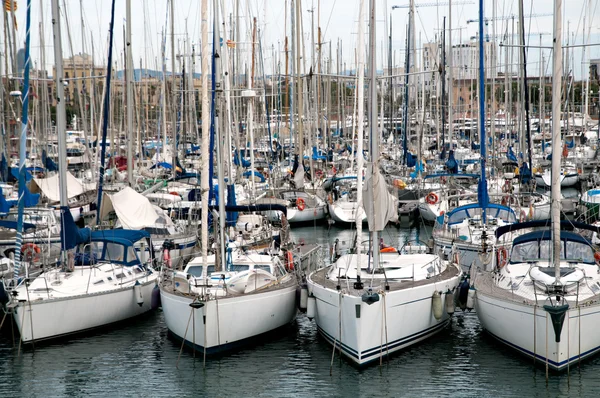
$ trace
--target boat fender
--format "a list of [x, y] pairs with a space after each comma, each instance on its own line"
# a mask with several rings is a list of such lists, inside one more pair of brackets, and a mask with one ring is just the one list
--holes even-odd
[[594, 255], [594, 260], [596, 260], [596, 265], [600, 265], [600, 252], [595, 252]]
[[308, 288], [306, 284], [303, 284], [301, 287], [300, 294], [300, 298], [299, 307], [302, 311], [307, 309], [308, 295]]
[[137, 304], [141, 307], [143, 305], [144, 301], [143, 295], [142, 292], [142, 287], [138, 280], [135, 284], [134, 287], [134, 292], [136, 299]]
[[316, 298], [313, 296], [309, 296], [307, 300], [307, 310], [306, 314], [309, 319], [313, 319], [315, 317], [316, 313]]
[[152, 291], [151, 296], [151, 310], [155, 310], [162, 306], [161, 305], [160, 289], [159, 288], [156, 284]]
[[454, 294], [451, 290], [446, 291], [445, 304], [445, 308], [447, 313], [451, 316], [453, 315], [455, 311]]
[[460, 308], [464, 311], [466, 308], [468, 294], [470, 285], [468, 280], [464, 279], [460, 284], [459, 286], [458, 295], [458, 303]]
[[439, 321], [442, 317], [443, 313], [443, 309], [441, 297], [440, 293], [437, 290], [433, 292], [432, 299], [432, 308], [435, 319]]
[[170, 268], [172, 267], [170, 252], [170, 249], [166, 248], [163, 248], [162, 257], [163, 255], [163, 264]]
[[471, 286], [468, 291], [468, 293], [466, 307], [469, 312], [474, 308], [474, 303], [476, 290], [475, 289], [473, 286]]

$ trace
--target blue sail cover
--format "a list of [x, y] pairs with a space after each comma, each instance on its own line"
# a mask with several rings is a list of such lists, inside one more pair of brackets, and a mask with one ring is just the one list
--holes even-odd
[[[227, 206], [233, 206], [231, 207], [237, 206], [236, 200], [235, 187], [234, 185], [227, 185]], [[227, 212], [226, 219], [228, 226], [234, 226], [237, 222], [238, 216], [238, 212], [230, 211], [232, 212]]]
[[[18, 180], [19, 174], [19, 168], [15, 167], [14, 167], [9, 171], [11, 171], [11, 175], [17, 180]], [[28, 182], [33, 178], [32, 174], [29, 171], [25, 170], [25, 181]]]
[[39, 202], [40, 196], [40, 194], [35, 194], [31, 193], [27, 186], [25, 184], [24, 191], [24, 206], [27, 207], [32, 207], [36, 206]]
[[251, 164], [250, 161], [246, 160], [241, 153], [241, 151], [235, 151], [234, 160], [234, 164], [237, 166], [241, 166], [245, 168], [250, 167]]
[[522, 184], [527, 184], [531, 181], [532, 177], [532, 173], [530, 168], [528, 166], [527, 162], [523, 162], [523, 163], [520, 169], [519, 177], [521, 181]]
[[409, 152], [407, 152], [407, 156], [406, 163], [407, 167], [413, 167], [416, 165], [417, 161], [417, 156], [416, 156]]
[[454, 174], [458, 173], [458, 164], [454, 157], [454, 151], [450, 149], [448, 159], [445, 164], [449, 172], [450, 173]]
[[516, 162], [518, 161], [516, 156], [514, 152], [513, 151], [512, 147], [508, 147], [507, 154], [507, 159], [511, 161]]
[[61, 218], [61, 250], [66, 251], [75, 248], [77, 245], [91, 241], [91, 230], [88, 228], [78, 228], [74, 221], [69, 208], [63, 205], [60, 209], [62, 217]]
[[474, 142], [471, 142], [471, 149], [474, 150], [478, 150], [480, 149], [480, 145]]
[[[266, 179], [264, 175], [258, 171], [254, 170], [254, 176], [259, 178], [260, 182], [262, 183], [266, 181]], [[243, 173], [243, 177], [248, 178], [252, 175], [251, 171], [247, 171]]]
[[312, 159], [316, 161], [322, 160], [323, 161], [327, 160], [327, 157], [318, 153], [317, 148], [318, 147], [314, 146], [312, 148]]

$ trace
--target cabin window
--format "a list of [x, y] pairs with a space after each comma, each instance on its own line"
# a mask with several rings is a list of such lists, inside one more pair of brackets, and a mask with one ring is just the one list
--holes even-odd
[[190, 266], [188, 269], [187, 273], [195, 277], [202, 277], [202, 266]]
[[105, 254], [104, 258], [107, 260], [112, 261], [117, 261], [121, 262], [124, 261], [124, 253], [123, 246], [118, 244], [107, 242], [105, 246]]
[[514, 263], [524, 262], [531, 259], [536, 259], [540, 258], [539, 246], [537, 241], [528, 241], [514, 246], [511, 255], [511, 262]]
[[128, 246], [124, 249], [126, 250], [126, 255], [125, 262], [130, 263], [137, 260], [135, 249], [133, 246]]
[[92, 284], [96, 285], [100, 285], [104, 283], [104, 280], [99, 280], [97, 281], [96, 281]]
[[567, 241], [566, 244], [566, 258], [569, 260], [575, 260], [588, 263], [595, 263], [593, 249], [586, 244], [581, 242]]
[[266, 271], [270, 273], [271, 272], [271, 268], [270, 265], [262, 264], [258, 264], [253, 267], [256, 269], [261, 269]]
[[236, 272], [240, 272], [249, 270], [249, 265], [244, 265], [232, 264], [231, 267], [231, 271]]
[[127, 276], [123, 273], [120, 273], [114, 276], [116, 277], [114, 278], [118, 279], [122, 279], [126, 277]]

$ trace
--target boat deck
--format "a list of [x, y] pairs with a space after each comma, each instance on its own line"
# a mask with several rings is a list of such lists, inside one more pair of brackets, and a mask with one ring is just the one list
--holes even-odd
[[[388, 279], [389, 291], [395, 291], [413, 288], [434, 283], [441, 283], [455, 277], [459, 276], [461, 272], [459, 268], [453, 265], [448, 265], [444, 271], [438, 274], [433, 277], [416, 281], [412, 279]], [[330, 267], [325, 267], [310, 275], [310, 279], [315, 283], [330, 289], [336, 290], [338, 285], [338, 279], [329, 279], [326, 275]], [[363, 278], [362, 281], [365, 289], [371, 286], [374, 290], [382, 290], [385, 288], [386, 280], [383, 273], [375, 273], [373, 278]], [[360, 290], [354, 289], [354, 279], [339, 278], [340, 284], [349, 295], [360, 295], [364, 293], [364, 289]]]
[[[532, 289], [530, 285], [525, 285], [516, 281], [511, 285], [513, 289], [506, 289], [498, 286], [496, 281], [498, 277], [496, 274], [489, 272], [478, 272], [474, 278], [473, 283], [478, 293], [480, 292], [484, 294], [491, 295], [502, 300], [525, 304], [533, 306], [542, 306], [547, 303], [547, 294], [540, 292], [536, 294], [536, 290]], [[600, 295], [584, 294], [583, 290], [580, 292], [579, 301], [576, 295], [570, 295], [564, 297], [569, 302], [580, 306], [587, 305], [600, 301]]]
[[245, 296], [249, 296], [275, 290], [297, 286], [297, 280], [291, 273], [289, 278], [280, 279], [277, 283], [273, 283], [248, 293], [237, 293], [230, 290], [226, 290], [222, 288], [223, 284], [213, 283], [210, 281], [206, 284], [202, 281], [198, 280], [194, 291], [190, 291], [189, 293], [185, 293], [180, 290], [175, 288], [175, 284], [171, 275], [164, 273], [160, 284], [160, 288], [167, 293], [178, 295], [182, 297], [194, 298], [203, 296], [197, 291], [202, 291], [204, 287], [208, 294], [208, 297], [202, 297], [202, 299], [209, 299], [215, 297], [215, 292], [218, 292], [217, 297], [219, 300], [227, 298], [231, 298]]

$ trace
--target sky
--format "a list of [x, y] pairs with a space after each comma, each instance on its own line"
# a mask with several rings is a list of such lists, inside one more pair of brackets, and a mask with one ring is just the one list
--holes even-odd
[[[311, 26], [322, 26], [323, 59], [328, 59], [330, 42], [335, 73], [336, 54], [339, 41], [342, 48], [342, 60], [347, 69], [353, 69], [358, 28], [359, 0], [301, 0], [301, 10], [307, 68], [310, 67], [312, 49]], [[63, 56], [67, 59], [72, 53], [91, 52], [93, 42], [95, 63], [106, 65], [111, 0], [60, 0], [62, 11]], [[261, 39], [265, 69], [268, 74], [275, 70], [278, 60], [284, 69], [284, 36], [290, 34], [290, 21], [289, 0], [239, 0], [242, 40], [239, 46], [247, 58], [251, 32], [251, 18], [256, 17]], [[149, 69], [161, 70], [161, 31], [171, 32], [171, 26], [167, 19], [170, 7], [167, 0], [132, 0], [132, 40], [134, 67], [139, 68], [141, 62], [147, 64]], [[396, 65], [403, 65], [408, 14], [408, 8], [391, 9], [393, 5], [407, 6], [410, 0], [377, 0], [377, 62], [379, 70], [386, 64], [387, 40], [391, 19], [392, 31], [392, 46]], [[188, 54], [194, 44], [196, 59], [195, 71], [200, 72], [201, 0], [174, 0], [175, 53]], [[567, 26], [570, 44], [582, 44], [584, 39], [583, 24], [592, 22], [589, 43], [600, 43], [600, 0], [563, 0], [563, 43], [567, 42]], [[40, 68], [41, 51], [40, 22], [43, 16], [46, 68], [51, 74], [53, 63], [51, 0], [31, 0], [31, 56], [35, 67]], [[539, 45], [539, 33], [551, 33], [542, 37], [542, 46], [552, 46], [553, 0], [524, 0], [524, 13], [538, 15], [525, 21], [525, 30], [532, 45]], [[438, 6], [417, 6], [420, 4], [433, 4], [436, 0], [415, 0], [416, 7], [415, 20], [416, 45], [435, 40], [441, 31], [443, 18], [449, 15], [447, 1]], [[452, 0], [452, 43], [466, 42], [477, 33], [478, 24], [466, 21], [478, 18], [478, 0]], [[113, 58], [117, 61], [117, 69], [123, 69], [124, 28], [126, 19], [126, 0], [116, 0]], [[496, 17], [518, 16], [518, 0], [484, 0], [484, 18], [492, 18], [494, 5]], [[26, 26], [26, 0], [16, 0], [18, 7], [16, 14], [18, 47], [24, 47]], [[530, 75], [538, 75], [539, 48], [530, 48], [528, 54], [528, 67], [534, 71]], [[582, 49], [578, 48], [572, 51], [575, 76], [579, 78], [582, 73]], [[497, 36], [511, 29], [511, 18], [495, 20]], [[217, 0], [226, 7], [227, 20], [226, 27], [230, 28], [229, 17], [234, 11], [235, 0]], [[600, 58], [600, 46], [587, 47], [587, 58]], [[167, 70], [171, 69], [171, 39], [168, 35], [166, 42]], [[209, 40], [212, 40], [212, 0], [208, 0], [210, 13]], [[549, 74], [551, 54], [549, 50], [543, 50]], [[487, 34], [493, 35], [493, 25], [490, 21], [487, 26]], [[228, 32], [222, 35], [226, 41], [232, 38]], [[82, 40], [82, 15], [83, 19], [85, 40]], [[368, 0], [365, 0], [365, 16], [368, 8]]]

